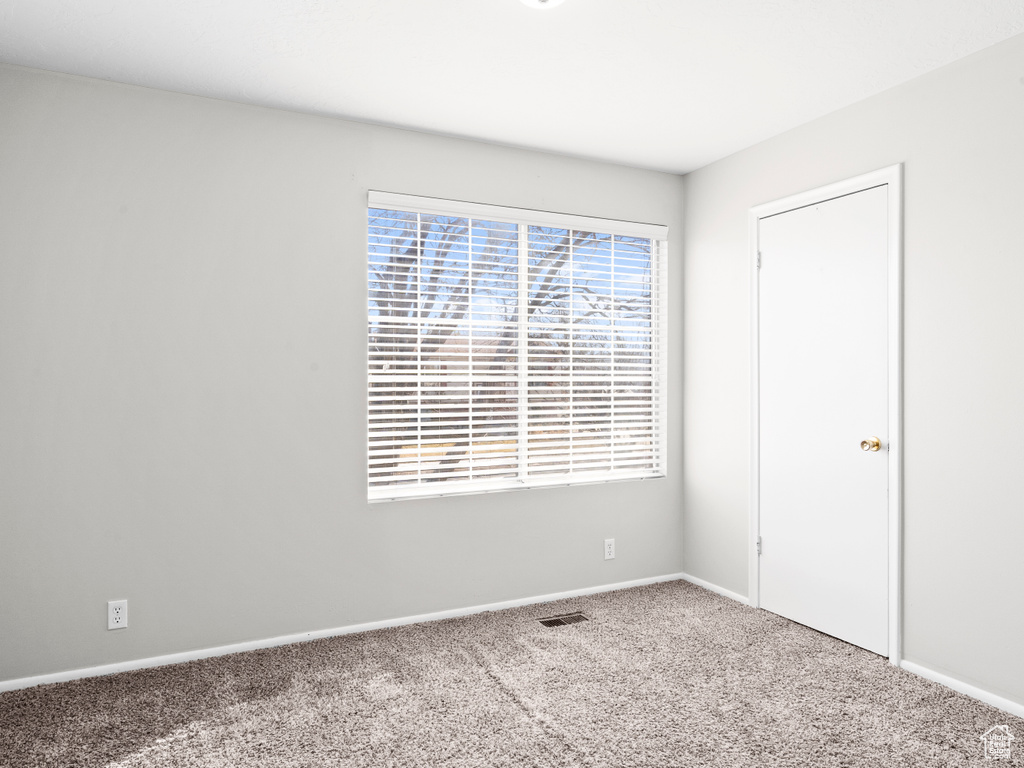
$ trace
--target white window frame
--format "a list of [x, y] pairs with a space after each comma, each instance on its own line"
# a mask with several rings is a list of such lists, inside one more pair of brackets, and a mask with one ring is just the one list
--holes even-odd
[[[367, 349], [367, 477], [368, 501], [375, 502], [485, 493], [524, 489], [651, 479], [665, 477], [667, 462], [667, 339], [668, 331], [667, 304], [668, 226], [616, 220], [377, 191], [368, 192], [368, 208], [496, 221], [518, 225], [519, 231], [519, 297], [523, 307], [528, 299], [528, 248], [526, 240], [527, 227], [532, 225], [647, 239], [651, 240], [651, 282], [652, 368], [651, 376], [653, 427], [653, 468], [640, 471], [605, 470], [580, 474], [528, 476], [526, 467], [527, 423], [527, 376], [519, 369], [517, 440], [519, 458], [517, 476], [490, 480], [443, 481], [429, 484], [370, 486], [371, 458], [371, 363], [369, 345]], [[517, 364], [524, 365], [529, 325], [524, 312], [519, 311]]]

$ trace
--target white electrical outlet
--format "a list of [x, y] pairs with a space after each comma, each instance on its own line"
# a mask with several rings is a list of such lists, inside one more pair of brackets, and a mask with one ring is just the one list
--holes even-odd
[[615, 539], [606, 539], [604, 542], [604, 559], [615, 559]]
[[116, 601], [108, 601], [108, 630], [122, 629], [128, 626], [128, 600], [118, 600]]

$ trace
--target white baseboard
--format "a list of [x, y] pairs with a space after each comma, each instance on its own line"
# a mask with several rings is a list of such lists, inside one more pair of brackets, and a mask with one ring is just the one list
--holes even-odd
[[745, 605], [749, 605], [749, 599], [744, 596], [685, 573], [678, 575], [683, 580], [690, 582], [707, 590], [739, 602]]
[[924, 666], [909, 661], [903, 660], [900, 665], [902, 669], [979, 700], [994, 707], [1017, 717], [1024, 718], [1024, 704], [1007, 699]]
[[399, 618], [302, 633], [116, 663], [15, 679], [0, 682], [0, 692], [91, 677], [103, 676], [121, 672], [162, 666], [218, 656], [379, 629], [433, 621], [491, 611], [547, 602], [687, 578], [682, 573], [677, 573], [556, 593]]

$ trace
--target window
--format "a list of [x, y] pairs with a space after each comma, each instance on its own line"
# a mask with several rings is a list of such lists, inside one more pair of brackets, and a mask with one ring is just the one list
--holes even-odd
[[376, 500], [661, 476], [665, 466], [665, 227], [371, 192], [368, 213], [368, 497]]

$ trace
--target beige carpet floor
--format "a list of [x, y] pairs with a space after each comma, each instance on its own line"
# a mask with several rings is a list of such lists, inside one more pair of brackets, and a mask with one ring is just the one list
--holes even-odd
[[[147, 768], [179, 766], [498, 767], [588, 766], [670, 768], [677, 766], [992, 766], [1024, 762], [1019, 754], [1010, 763], [985, 761], [979, 735], [995, 724], [1008, 724], [1024, 749], [1024, 721], [889, 665], [886, 660], [763, 611], [756, 611], [683, 582], [671, 582], [564, 601], [362, 634], [0, 694], [0, 765], [21, 768], [31, 766]], [[591, 618], [586, 622], [548, 629], [534, 619], [579, 610]]]

